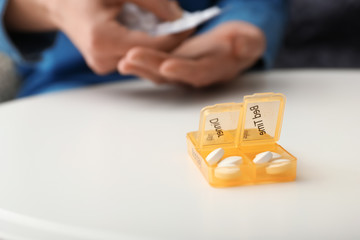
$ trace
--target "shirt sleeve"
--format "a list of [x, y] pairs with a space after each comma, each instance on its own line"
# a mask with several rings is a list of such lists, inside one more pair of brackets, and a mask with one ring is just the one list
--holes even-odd
[[265, 52], [260, 62], [262, 62], [263, 68], [270, 68], [273, 66], [275, 59], [283, 38], [287, 18], [288, 8], [288, 0], [219, 0], [216, 4], [223, 9], [223, 13], [205, 24], [199, 31], [201, 33], [209, 30], [224, 22], [237, 20], [248, 22], [260, 28], [264, 33], [266, 38], [267, 44]]
[[18, 63], [29, 63], [37, 61], [41, 59], [41, 55], [43, 51], [52, 46], [55, 41], [56, 36], [56, 32], [36, 33], [22, 33], [10, 32], [6, 29], [4, 21], [4, 16], [7, 6], [8, 0], [1, 0], [0, 3], [0, 52], [4, 53]]

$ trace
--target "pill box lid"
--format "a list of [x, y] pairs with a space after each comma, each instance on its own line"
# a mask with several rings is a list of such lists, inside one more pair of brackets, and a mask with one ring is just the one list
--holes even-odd
[[196, 134], [196, 144], [198, 148], [211, 147], [225, 147], [225, 145], [242, 147], [272, 144], [279, 140], [285, 104], [285, 95], [278, 93], [257, 93], [253, 95], [245, 96], [243, 103], [224, 103], [206, 107], [201, 110], [200, 119], [199, 130]]
[[220, 145], [218, 146], [230, 145], [234, 145], [238, 141], [239, 137], [239, 126], [240, 115], [242, 111], [242, 103], [226, 103], [222, 104], [217, 104], [212, 106], [208, 106], [202, 109], [200, 115], [200, 119], [199, 130], [196, 137], [197, 139], [197, 147], [203, 148], [201, 147]]
[[244, 97], [244, 102], [242, 112], [240, 116], [240, 128], [239, 145], [242, 146], [273, 144], [279, 140], [280, 136], [286, 99], [284, 95], [279, 93], [256, 93], [256, 94]]

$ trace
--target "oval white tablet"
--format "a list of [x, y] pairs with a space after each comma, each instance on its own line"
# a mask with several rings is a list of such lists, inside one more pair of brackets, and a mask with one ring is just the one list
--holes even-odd
[[220, 148], [218, 148], [214, 150], [206, 157], [206, 161], [210, 164], [208, 165], [213, 165], [220, 161], [224, 154], [224, 149]]
[[241, 171], [239, 167], [217, 167], [215, 170], [215, 177], [221, 179], [228, 180], [237, 178], [241, 176]]
[[276, 159], [282, 157], [282, 155], [280, 155], [280, 154], [275, 152], [271, 152], [272, 154], [272, 159]]
[[271, 160], [273, 156], [271, 152], [269, 151], [265, 151], [267, 152], [264, 152], [257, 154], [253, 160], [254, 163], [256, 164], [260, 164], [265, 163]]
[[237, 166], [241, 164], [242, 162], [242, 157], [238, 156], [231, 156], [229, 157], [228, 157], [224, 159], [218, 163], [218, 167], [228, 167]]
[[275, 160], [270, 163], [269, 166], [266, 167], [266, 173], [272, 175], [280, 174], [285, 172], [289, 170], [290, 170], [291, 166], [291, 161], [287, 159], [277, 159], [279, 160]]

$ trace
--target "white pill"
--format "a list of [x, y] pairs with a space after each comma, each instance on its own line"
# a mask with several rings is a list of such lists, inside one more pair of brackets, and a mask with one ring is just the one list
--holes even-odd
[[272, 154], [272, 159], [276, 159], [281, 157], [283, 156], [275, 152], [271, 152]]
[[266, 173], [272, 175], [280, 174], [285, 172], [289, 170], [290, 170], [291, 166], [291, 161], [287, 159], [277, 159], [279, 160], [275, 160], [270, 163], [269, 166], [266, 167]]
[[215, 177], [220, 179], [229, 180], [240, 177], [241, 176], [241, 172], [239, 167], [217, 167], [215, 170]]
[[257, 154], [253, 160], [254, 163], [256, 164], [260, 164], [265, 163], [271, 160], [272, 158], [272, 153], [269, 151], [265, 151], [267, 152], [264, 152]]
[[232, 157], [228, 157], [224, 159], [219, 163], [218, 162], [218, 167], [228, 167], [237, 166], [241, 164], [242, 162], [242, 157], [238, 156], [230, 156]]
[[224, 154], [224, 149], [220, 148], [218, 148], [216, 149], [209, 154], [208, 155], [206, 158], [206, 161], [210, 164], [208, 165], [213, 165], [219, 162], [223, 156]]

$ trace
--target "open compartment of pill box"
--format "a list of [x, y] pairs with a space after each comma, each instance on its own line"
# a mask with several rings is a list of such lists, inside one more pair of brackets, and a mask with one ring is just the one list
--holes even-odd
[[244, 96], [244, 103], [228, 103], [205, 107], [201, 111], [199, 131], [187, 133], [187, 138], [188, 152], [194, 162], [198, 167], [210, 185], [217, 187], [223, 187], [292, 181], [296, 179], [296, 163], [297, 159], [277, 143], [280, 135], [285, 103], [285, 96], [281, 94], [269, 93], [262, 93], [249, 96]]

